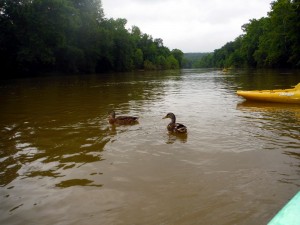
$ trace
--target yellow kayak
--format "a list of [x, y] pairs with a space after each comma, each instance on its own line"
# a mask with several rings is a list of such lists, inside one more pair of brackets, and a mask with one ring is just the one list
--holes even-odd
[[261, 101], [271, 102], [288, 103], [296, 103], [300, 104], [300, 83], [293, 88], [289, 89], [264, 90], [244, 91], [236, 91], [237, 95], [241, 96], [248, 100]]

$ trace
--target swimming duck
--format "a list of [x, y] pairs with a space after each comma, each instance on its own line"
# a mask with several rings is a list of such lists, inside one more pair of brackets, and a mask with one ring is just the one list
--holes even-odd
[[168, 118], [172, 119], [170, 120], [172, 121], [168, 124], [167, 128], [169, 132], [177, 133], [181, 133], [183, 134], [187, 133], [187, 129], [185, 125], [178, 123], [176, 123], [176, 118], [174, 114], [173, 113], [169, 113], [164, 117], [163, 118], [163, 119]]
[[138, 117], [130, 116], [117, 116], [116, 118], [116, 114], [115, 111], [110, 111], [109, 114], [108, 118], [108, 122], [111, 124], [122, 125], [132, 125], [138, 123]]

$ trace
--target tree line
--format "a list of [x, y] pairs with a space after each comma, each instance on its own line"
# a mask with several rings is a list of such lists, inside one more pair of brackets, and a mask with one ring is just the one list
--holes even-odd
[[209, 68], [207, 67], [226, 68], [242, 68], [246, 67], [257, 68], [300, 68], [300, 0], [278, 0], [271, 3], [271, 9], [267, 17], [263, 17], [260, 19], [253, 19], [242, 26], [243, 34], [237, 37], [234, 41], [226, 43], [222, 48], [216, 49], [213, 53], [207, 54], [193, 63], [192, 67]]
[[8, 72], [9, 76], [35, 74], [50, 72], [77, 73], [95, 73], [107, 71], [127, 71], [137, 69], [155, 70], [158, 69], [176, 69], [181, 67], [183, 52], [178, 49], [170, 50], [163, 45], [163, 40], [159, 38], [155, 39], [150, 35], [143, 33], [136, 25], [129, 29], [126, 28], [127, 19], [109, 19], [105, 17], [102, 5], [101, 0], [0, 0], [0, 55], [1, 69]]

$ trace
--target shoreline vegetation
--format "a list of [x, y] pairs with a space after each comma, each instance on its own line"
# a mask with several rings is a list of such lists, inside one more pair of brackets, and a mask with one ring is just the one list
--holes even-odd
[[101, 0], [95, 0], [3, 0], [0, 4], [0, 24], [1, 28], [0, 37], [0, 56], [1, 66], [3, 71], [8, 71], [6, 74], [2, 73], [2, 77], [6, 75], [13, 76], [20, 74], [24, 76], [29, 76], [54, 72], [61, 73], [97, 73], [113, 71], [119, 72], [135, 70], [177, 69], [181, 67], [181, 61], [184, 53], [178, 49], [171, 50], [163, 45], [163, 40], [159, 38], [155, 39], [150, 35], [144, 33], [136, 26], [126, 29], [127, 19], [120, 19], [105, 18]]
[[127, 20], [120, 18], [116, 19], [106, 18], [100, 0], [3, 0], [0, 5], [0, 58], [2, 70], [7, 72], [2, 74], [0, 78], [7, 78], [19, 76], [30, 76], [51, 73], [60, 73], [64, 74], [73, 73], [83, 74], [109, 72], [122, 72], [136, 70], [163, 70], [185, 68], [300, 68], [300, 62], [300, 0], [278, 0], [271, 3], [271, 10], [267, 16], [257, 20], [253, 19], [246, 24], [242, 26], [243, 34], [211, 53], [184, 53], [179, 49], [171, 50], [163, 44], [163, 40], [144, 33], [136, 26], [126, 29]]

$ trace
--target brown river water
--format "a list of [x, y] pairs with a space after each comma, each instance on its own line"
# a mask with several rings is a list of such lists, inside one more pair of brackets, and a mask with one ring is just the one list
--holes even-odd
[[[300, 105], [247, 102], [235, 94], [236, 90], [288, 88], [300, 82], [300, 71], [230, 71], [226, 74], [216, 70], [192, 70], [144, 72], [77, 76], [50, 76], [39, 78], [0, 81], [0, 225], [34, 224], [55, 225], [198, 225], [266, 224], [290, 198], [300, 190]], [[113, 108], [117, 114], [139, 116], [139, 124], [128, 126], [112, 126], [107, 123], [107, 114]], [[186, 125], [188, 129], [188, 136], [181, 137], [168, 134], [166, 129], [169, 119], [162, 119], [170, 111], [177, 116], [177, 121]]]

